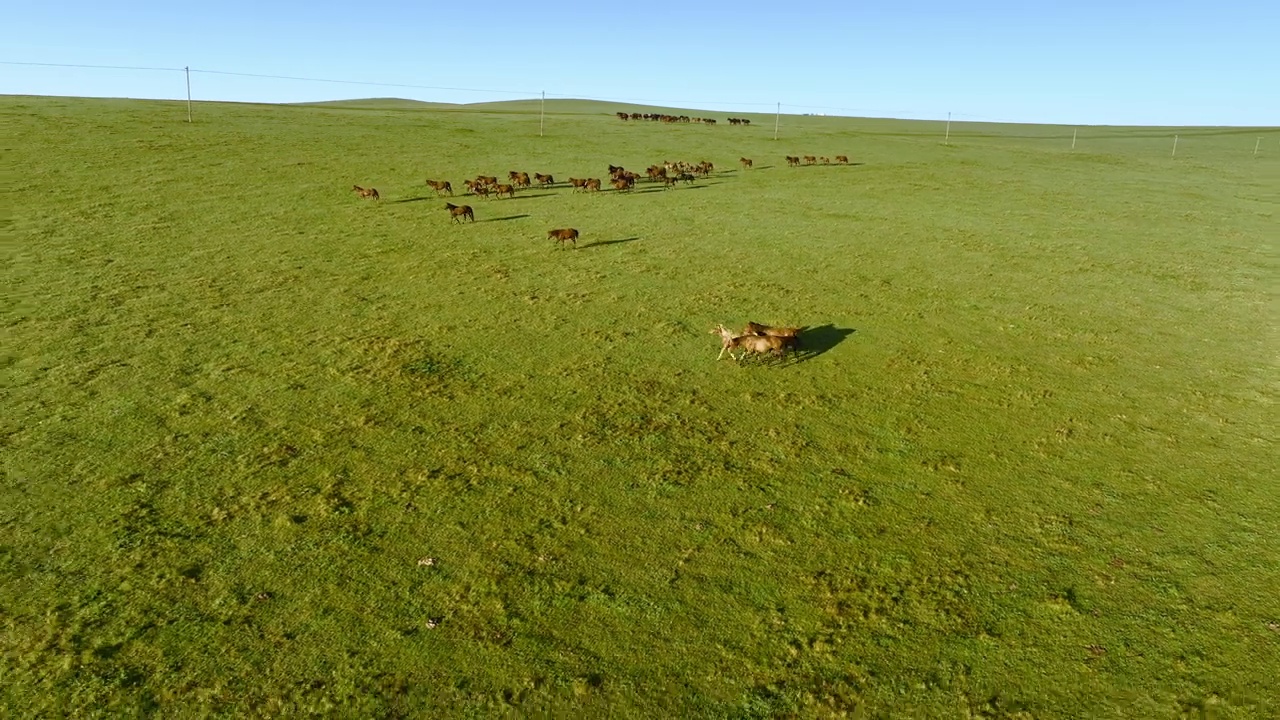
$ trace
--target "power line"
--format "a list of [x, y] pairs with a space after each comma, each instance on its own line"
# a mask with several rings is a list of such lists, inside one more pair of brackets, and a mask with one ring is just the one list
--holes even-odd
[[509, 94], [516, 95], [536, 95], [539, 91], [523, 91], [453, 87], [433, 86], [410, 84], [316, 78], [249, 73], [191, 68], [191, 72], [196, 73], [283, 80], [342, 84], [434, 90]]
[[151, 71], [160, 71], [183, 72], [184, 68], [151, 67], [141, 66], [120, 66], [104, 65], [74, 64], [31, 62], [7, 61], [0, 61], [0, 64], [7, 65], [32, 66], [73, 68], [102, 69], [128, 70]]

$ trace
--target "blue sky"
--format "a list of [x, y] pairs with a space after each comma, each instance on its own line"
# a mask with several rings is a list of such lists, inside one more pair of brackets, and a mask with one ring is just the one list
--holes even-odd
[[[475, 102], [538, 96], [607, 98], [731, 112], [771, 112], [778, 101], [785, 111], [899, 117], [972, 119], [1073, 124], [1280, 125], [1280, 2], [1035, 2], [938, 2], [892, 3], [681, 0], [550, 2], [483, 0], [474, 3], [316, 2], [127, 3], [122, 6], [69, 0], [58, 3], [13, 3], [6, 13], [0, 61], [166, 67], [484, 90], [480, 92], [350, 85], [192, 73], [195, 99], [274, 102], [393, 96], [444, 102]], [[155, 98], [184, 97], [182, 73], [62, 68], [0, 64], [0, 93]]]

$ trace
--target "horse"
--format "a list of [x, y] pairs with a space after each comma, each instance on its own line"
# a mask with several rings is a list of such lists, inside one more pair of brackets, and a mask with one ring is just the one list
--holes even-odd
[[848, 156], [842, 155], [835, 156], [836, 163], [845, 165], [849, 164], [849, 160]]
[[548, 231], [548, 239], [556, 240], [559, 246], [562, 247], [564, 242], [568, 241], [572, 243], [574, 248], [576, 248], [576, 241], [579, 236], [579, 230], [572, 228], [565, 228], [561, 229], [555, 229]]
[[534, 173], [534, 180], [539, 183], [540, 186], [545, 187], [549, 185], [553, 185], [555, 181], [552, 175], [546, 174]]
[[500, 184], [495, 186], [494, 187], [494, 194], [498, 197], [504, 196], [504, 194], [511, 198], [514, 198], [515, 190], [513, 186], [508, 184]]
[[812, 165], [816, 164], [817, 160], [815, 156], [804, 156], [804, 163], [807, 165]]
[[749, 169], [753, 167], [753, 160], [744, 157], [739, 159], [744, 169]]
[[800, 165], [801, 161], [799, 157], [795, 156], [785, 156], [786, 161], [787, 165], [792, 167]]
[[428, 179], [425, 184], [435, 190], [439, 196], [439, 194], [446, 193], [451, 196], [454, 195], [451, 183], [447, 181], [437, 181]]
[[446, 209], [449, 210], [453, 222], [460, 223], [463, 218], [468, 219], [473, 222], [475, 221], [473, 210], [470, 206], [466, 205], [458, 206], [451, 203], [446, 203]]
[[352, 190], [361, 198], [371, 198], [375, 200], [379, 200], [380, 196], [378, 192], [375, 188], [364, 188], [354, 184]]

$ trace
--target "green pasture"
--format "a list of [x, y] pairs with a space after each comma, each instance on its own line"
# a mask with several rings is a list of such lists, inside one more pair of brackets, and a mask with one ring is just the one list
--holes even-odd
[[[751, 127], [728, 126], [726, 112], [680, 111], [719, 119], [717, 127], [618, 121], [610, 104], [538, 101], [457, 107], [386, 101], [293, 106], [197, 103], [191, 125], [183, 102], [0, 97], [5, 159], [0, 372], [0, 715], [11, 717], [596, 717], [1263, 718], [1280, 716], [1280, 479], [1276, 439], [1280, 129], [1077, 128], [1041, 126], [952, 124], [949, 144], [941, 122], [790, 116], [750, 115]], [[572, 194], [564, 181], [668, 160], [715, 163], [712, 176], [673, 190]], [[748, 322], [806, 326], [803, 351], [782, 361], [717, 359], [716, 325]], [[462, 179], [511, 171], [553, 173], [559, 185], [489, 201], [462, 196]], [[456, 226], [424, 179], [449, 179], [478, 221]], [[849, 155], [852, 165], [787, 168], [784, 155]], [[545, 233], [563, 226], [582, 231], [577, 250], [557, 248]], [[357, 199], [352, 184], [378, 188], [381, 201]]]

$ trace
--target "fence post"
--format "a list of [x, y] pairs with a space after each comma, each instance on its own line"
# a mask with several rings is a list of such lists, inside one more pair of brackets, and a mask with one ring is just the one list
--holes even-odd
[[948, 112], [947, 120], [946, 125], [946, 130], [944, 138], [944, 144], [949, 144], [949, 131], [951, 120], [951, 112]]
[[192, 108], [191, 95], [190, 72], [189, 66], [185, 66], [184, 71], [186, 76], [187, 98], [188, 122], [192, 123]]
[[1178, 136], [1176, 133], [1175, 135], [1171, 157], [1176, 157], [1176, 152], [1178, 140]]
[[778, 138], [778, 133], [780, 121], [780, 102], [777, 104], [775, 118], [775, 128], [774, 138], [775, 142]]
[[541, 96], [540, 124], [539, 136], [542, 137], [544, 132], [545, 110], [545, 91], [542, 91]]
[[1262, 138], [1260, 136], [1255, 144], [1255, 148], [1253, 152], [1253, 157], [1257, 156]]
[[1078, 129], [1073, 129], [1073, 136], [1071, 148], [1073, 151], [1076, 147], [1076, 141]]

